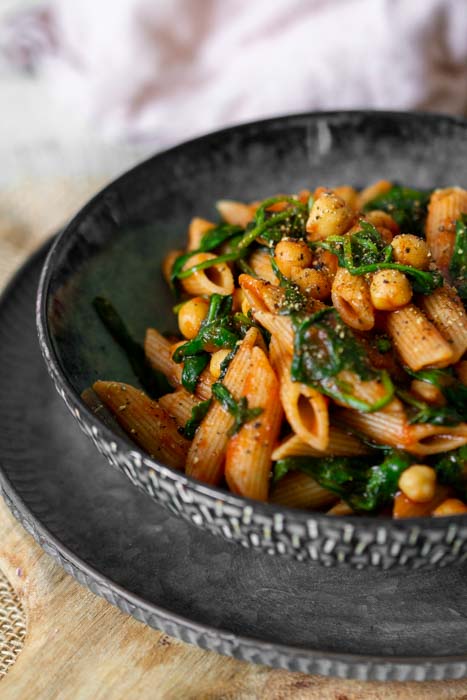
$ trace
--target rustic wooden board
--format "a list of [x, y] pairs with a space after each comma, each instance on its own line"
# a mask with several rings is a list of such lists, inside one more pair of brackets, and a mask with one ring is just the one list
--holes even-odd
[[0, 568], [13, 586], [27, 615], [27, 632], [24, 647], [0, 684], [0, 697], [5, 700], [57, 698], [61, 700], [141, 698], [231, 700], [242, 699], [281, 700], [287, 698], [313, 700], [455, 700], [467, 699], [467, 680], [443, 682], [409, 683], [367, 683], [309, 676], [256, 666], [217, 655], [177, 641], [134, 620], [83, 588], [51, 560], [14, 519], [0, 500]]

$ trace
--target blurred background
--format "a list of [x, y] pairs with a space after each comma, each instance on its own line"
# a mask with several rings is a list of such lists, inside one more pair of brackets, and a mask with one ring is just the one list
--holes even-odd
[[467, 0], [215, 0], [0, 0], [0, 287], [25, 255], [59, 227], [105, 182], [153, 152], [211, 130], [243, 121], [299, 111], [366, 108], [404, 110], [414, 109], [467, 115]]

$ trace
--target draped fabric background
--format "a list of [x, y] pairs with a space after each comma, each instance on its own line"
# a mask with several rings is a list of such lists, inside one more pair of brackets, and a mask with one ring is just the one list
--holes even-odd
[[371, 107], [379, 109], [422, 109], [459, 113], [467, 111], [467, 6], [465, 0], [231, 0], [114, 0], [105, 3], [93, 0], [52, 0], [10, 16], [0, 32], [0, 43], [10, 61], [46, 76], [52, 98], [63, 103], [89, 127], [109, 140], [150, 139], [157, 148], [224, 125], [275, 114], [305, 110]]

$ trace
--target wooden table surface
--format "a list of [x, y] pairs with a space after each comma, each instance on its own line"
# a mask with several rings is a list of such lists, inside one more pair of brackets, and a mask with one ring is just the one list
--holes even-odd
[[[0, 682], [0, 700], [37, 700], [57, 698], [61, 700], [173, 699], [246, 700], [252, 699], [273, 700], [298, 699], [315, 700], [467, 700], [467, 680], [425, 683], [367, 683], [326, 678], [282, 671], [238, 661], [179, 642], [129, 617], [83, 588], [51, 560], [14, 519], [0, 498], [0, 573], [8, 579], [25, 613], [27, 629], [23, 648]], [[0, 287], [24, 258], [78, 206], [99, 183], [63, 180], [31, 188], [24, 185], [0, 193]], [[53, 195], [54, 207], [47, 206]]]

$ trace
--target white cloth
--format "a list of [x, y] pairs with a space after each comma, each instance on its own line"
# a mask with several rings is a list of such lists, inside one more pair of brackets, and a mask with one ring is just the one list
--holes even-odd
[[[54, 96], [82, 113], [83, 119], [109, 139], [148, 139], [162, 146], [226, 125], [272, 115], [308, 110], [365, 108], [388, 109], [420, 109], [456, 113], [467, 112], [467, 0], [100, 0], [53, 0], [44, 8], [28, 11], [3, 30], [2, 44], [12, 58], [46, 74]], [[31, 47], [22, 29], [28, 25]]]

